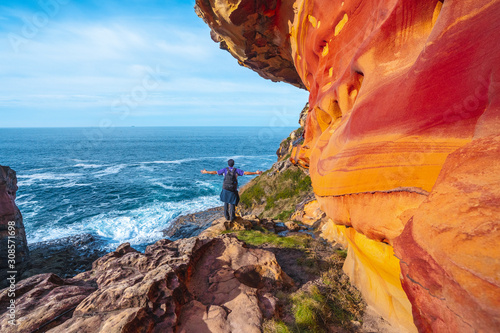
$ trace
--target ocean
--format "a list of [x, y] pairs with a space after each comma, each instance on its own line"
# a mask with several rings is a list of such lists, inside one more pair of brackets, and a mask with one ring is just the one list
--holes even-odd
[[[200, 174], [200, 169], [217, 170], [227, 166], [227, 159], [235, 159], [235, 166], [246, 171], [267, 170], [276, 160], [276, 151], [281, 141], [295, 128], [275, 127], [131, 127], [107, 129], [89, 128], [0, 129], [0, 164], [9, 166], [17, 172], [19, 186], [16, 202], [22, 213], [27, 236], [28, 244], [88, 233], [102, 238], [104, 248], [113, 250], [121, 243], [128, 242], [140, 248], [162, 238], [162, 232], [176, 216], [221, 206], [219, 196], [222, 185], [222, 176]], [[246, 176], [239, 179], [240, 187], [255, 176]]]

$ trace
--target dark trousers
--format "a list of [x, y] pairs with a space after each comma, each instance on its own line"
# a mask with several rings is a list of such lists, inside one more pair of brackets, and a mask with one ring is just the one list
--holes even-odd
[[235, 219], [235, 205], [233, 204], [228, 203], [224, 203], [224, 213], [226, 220], [234, 221]]

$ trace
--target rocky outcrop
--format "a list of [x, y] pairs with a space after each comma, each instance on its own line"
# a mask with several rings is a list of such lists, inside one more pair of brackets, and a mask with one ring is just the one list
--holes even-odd
[[116, 250], [95, 261], [91, 270], [80, 274], [70, 279], [62, 279], [53, 274], [37, 275], [18, 283], [16, 297], [16, 326], [10, 326], [7, 306], [10, 301], [7, 288], [0, 293], [0, 332], [32, 332], [38, 329], [49, 332], [184, 332], [259, 332], [263, 318], [274, 315], [276, 300], [269, 291], [292, 287], [293, 282], [280, 268], [273, 253], [265, 250], [249, 248], [233, 235], [223, 235], [215, 238], [190, 238], [173, 242], [164, 239], [148, 247], [143, 254], [124, 243]]
[[300, 127], [296, 130], [292, 131], [288, 137], [281, 142], [279, 147], [276, 153], [278, 158], [278, 162], [286, 160], [290, 160], [291, 155], [294, 147], [295, 147], [303, 143], [304, 139], [304, 129], [306, 121], [307, 116], [309, 112], [309, 104], [307, 103], [300, 113], [299, 119], [299, 123]]
[[223, 207], [216, 207], [203, 211], [179, 216], [169, 223], [168, 227], [163, 232], [163, 236], [167, 237], [171, 240], [175, 240], [197, 236], [207, 228], [211, 226], [213, 222], [223, 216]]
[[246, 215], [250, 214], [257, 215], [262, 218], [272, 218], [280, 220], [288, 220], [293, 212], [297, 209], [300, 204], [310, 201], [314, 196], [310, 177], [307, 169], [300, 168], [294, 165], [290, 160], [295, 147], [299, 146], [303, 141], [305, 120], [309, 111], [309, 107], [307, 103], [301, 113], [299, 119], [300, 127], [290, 133], [290, 135], [281, 142], [279, 147], [276, 152], [278, 160], [270, 169], [263, 173], [263, 177], [256, 177], [240, 189], [241, 200], [238, 210], [241, 215]]
[[[259, 17], [265, 13], [276, 19], [286, 17], [289, 9], [294, 8], [294, 18], [289, 20], [288, 30], [295, 69], [310, 94], [304, 144], [292, 150], [292, 161], [308, 168], [319, 206], [331, 220], [330, 228], [336, 229], [339, 224], [350, 228], [341, 237], [347, 237], [354, 253], [366, 268], [395, 249], [401, 262], [403, 288], [411, 304], [414, 322], [420, 331], [491, 330], [499, 325], [499, 306], [493, 299], [500, 299], [500, 288], [497, 273], [500, 269], [500, 257], [497, 251], [483, 249], [499, 236], [496, 191], [498, 176], [493, 165], [499, 162], [498, 143], [495, 138], [499, 133], [499, 45], [496, 41], [500, 30], [500, 1], [437, 1], [334, 1], [324, 0], [281, 2], [273, 13], [256, 6], [245, 6], [245, 1], [220, 1], [213, 3], [199, 0], [200, 8], [207, 16], [221, 8], [245, 8], [247, 17]], [[255, 45], [249, 30], [261, 31], [261, 25], [247, 26], [243, 29], [229, 18], [222, 25], [209, 24], [217, 33], [248, 47]], [[392, 319], [410, 331], [415, 330], [414, 325], [398, 319], [411, 310], [408, 303], [393, 304], [398, 314]], [[391, 269], [390, 275], [376, 271], [373, 276], [402, 291], [401, 286], [393, 282], [398, 270]], [[365, 280], [366, 270], [360, 268], [350, 271], [353, 281]], [[253, 66], [258, 73], [266, 72], [268, 65]], [[371, 304], [382, 312], [386, 303]], [[373, 257], [373, 246], [379, 249], [380, 257]], [[289, 62], [283, 62], [284, 68], [289, 68]]]
[[17, 272], [13, 275], [19, 276], [26, 268], [29, 253], [23, 221], [21, 213], [15, 203], [17, 188], [17, 180], [15, 171], [8, 167], [0, 165], [0, 251], [2, 259], [0, 263], [0, 289], [7, 285], [7, 277], [13, 274], [7, 272]]
[[252, 69], [264, 78], [274, 81], [285, 81], [298, 87], [305, 88], [295, 69], [291, 52], [289, 29], [288, 25], [294, 16], [292, 0], [277, 1], [251, 0], [226, 1], [206, 0], [197, 0], [195, 8], [196, 12], [212, 29], [211, 36], [214, 41], [220, 43], [220, 48], [228, 51], [237, 59], [239, 64]]

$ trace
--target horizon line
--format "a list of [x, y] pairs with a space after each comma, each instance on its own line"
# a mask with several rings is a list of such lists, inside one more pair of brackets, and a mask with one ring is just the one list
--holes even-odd
[[[258, 127], [281, 128], [295, 128], [296, 126], [280, 126], [258, 125], [169, 125], [160, 126], [156, 125], [141, 125], [139, 126], [133, 125], [129, 126], [117, 126], [111, 128], [164, 128], [187, 127], [204, 127], [208, 128], [221, 127], [234, 127], [245, 128]], [[31, 126], [29, 127], [0, 127], [0, 130], [5, 129], [50, 129], [83, 128], [87, 128], [98, 129], [102, 127], [97, 126], [56, 126], [50, 127], [52, 126], [42, 127]], [[297, 127], [301, 127], [298, 123]]]

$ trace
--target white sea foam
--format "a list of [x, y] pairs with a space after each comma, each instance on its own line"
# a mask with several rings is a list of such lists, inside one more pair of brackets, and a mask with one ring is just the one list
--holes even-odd
[[73, 211], [68, 211], [64, 214], [61, 214], [55, 221], [54, 219], [54, 224], [61, 222], [59, 221], [64, 221], [66, 219], [75, 215], [75, 212]]
[[54, 181], [58, 181], [71, 180], [69, 181], [77, 180], [84, 175], [80, 173], [55, 173], [49, 172], [47, 173], [37, 173], [29, 175], [18, 175], [18, 179], [22, 180], [18, 182], [18, 186], [30, 186], [36, 183], [45, 183]]
[[23, 194], [16, 197], [16, 202], [20, 202], [18, 201], [23, 198], [30, 197], [34, 198], [36, 196], [32, 194]]
[[188, 188], [182, 187], [177, 187], [169, 185], [166, 185], [161, 182], [157, 181], [154, 181], [150, 183], [153, 185], [155, 185], [161, 187], [164, 189], [169, 190], [185, 190]]
[[197, 180], [195, 180], [195, 183], [200, 186], [204, 187], [213, 188], [214, 186], [213, 184], [207, 181]]
[[119, 165], [110, 166], [105, 169], [101, 171], [95, 172], [93, 175], [98, 178], [105, 176], [116, 174], [118, 173], [128, 165], [125, 164], [117, 164]]
[[53, 188], [51, 189], [58, 188], [64, 188], [81, 187], [92, 186], [92, 184], [78, 183], [78, 181], [74, 180], [76, 181], [71, 181], [63, 183], [51, 185], [46, 185], [45, 188]]
[[65, 237], [83, 233], [94, 233], [107, 239], [109, 244], [107, 248], [111, 250], [115, 249], [121, 243], [128, 242], [132, 245], [139, 245], [147, 243], [151, 243], [162, 238], [162, 230], [166, 228], [169, 222], [178, 215], [191, 213], [219, 206], [220, 202], [216, 196], [206, 196], [190, 200], [186, 200], [179, 202], [159, 202], [151, 204], [129, 211], [115, 211], [110, 213], [97, 215], [76, 223], [62, 227], [57, 226], [55, 222], [38, 229], [35, 234], [28, 233], [28, 242], [32, 243]]
[[17, 207], [21, 210], [23, 217], [25, 223], [38, 214], [45, 206], [40, 205], [38, 200], [34, 200], [37, 196], [34, 194], [25, 194], [16, 198], [16, 203]]
[[172, 160], [165, 161], [161, 160], [148, 162], [141, 162], [141, 164], [178, 164], [195, 161], [201, 160], [203, 159], [197, 158], [188, 158], [184, 159]]
[[93, 160], [88, 160], [74, 159], [70, 159], [73, 161], [77, 163], [90, 163], [95, 161]]
[[139, 169], [142, 170], [144, 170], [150, 172], [150, 173], [155, 171], [154, 168], [147, 166], [143, 163], [140, 163], [139, 165]]
[[27, 206], [38, 203], [38, 201], [34, 200], [33, 199], [37, 196], [34, 194], [24, 194], [22, 195], [17, 197], [16, 200], [16, 205], [19, 207]]
[[96, 168], [100, 168], [104, 167], [104, 165], [98, 164], [91, 164], [79, 163], [75, 165], [74, 166], [74, 167], [85, 168], [83, 169]]
[[23, 206], [25, 207], [17, 205], [23, 213], [23, 217], [24, 221], [29, 220], [35, 217], [44, 207], [45, 206], [39, 205], [38, 206], [38, 201], [32, 201]]

